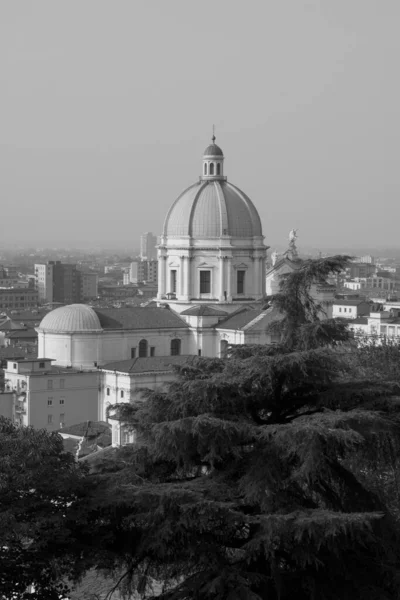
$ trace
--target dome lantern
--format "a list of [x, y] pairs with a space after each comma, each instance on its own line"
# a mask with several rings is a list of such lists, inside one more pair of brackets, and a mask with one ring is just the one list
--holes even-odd
[[226, 177], [223, 176], [223, 167], [224, 157], [222, 149], [215, 143], [216, 138], [214, 134], [212, 137], [212, 142], [205, 150], [203, 154], [203, 166], [201, 179], [206, 181], [207, 180], [226, 180]]

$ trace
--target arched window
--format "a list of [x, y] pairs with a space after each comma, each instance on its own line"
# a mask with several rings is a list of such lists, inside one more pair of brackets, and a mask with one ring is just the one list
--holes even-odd
[[139, 357], [146, 357], [148, 353], [148, 344], [147, 340], [143, 339], [139, 342]]
[[207, 163], [204, 163], [204, 175], [207, 175]]
[[214, 175], [214, 163], [210, 163], [209, 168], [209, 173], [210, 175]]
[[175, 339], [171, 340], [171, 356], [176, 356], [180, 355], [181, 351], [181, 340], [179, 339]]
[[220, 167], [221, 167], [220, 163], [217, 163], [216, 168], [216, 174], [219, 175], [220, 175]]
[[227, 356], [228, 346], [229, 345], [227, 340], [221, 340], [220, 345], [220, 356], [221, 358], [225, 358]]

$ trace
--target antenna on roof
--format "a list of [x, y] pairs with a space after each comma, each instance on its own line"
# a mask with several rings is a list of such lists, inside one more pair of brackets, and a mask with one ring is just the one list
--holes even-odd
[[215, 132], [215, 126], [213, 123], [213, 132], [212, 141], [214, 144], [216, 139]]

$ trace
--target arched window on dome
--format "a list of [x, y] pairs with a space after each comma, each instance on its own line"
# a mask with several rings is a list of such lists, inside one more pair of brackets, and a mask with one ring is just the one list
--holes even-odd
[[210, 175], [214, 175], [214, 163], [210, 163], [209, 168], [209, 173]]
[[204, 175], [207, 175], [207, 163], [204, 163]]
[[170, 350], [171, 356], [177, 356], [181, 354], [181, 340], [179, 339], [172, 339], [171, 341]]
[[142, 339], [139, 343], [139, 357], [147, 357], [148, 351], [148, 343], [146, 339]]
[[216, 174], [218, 175], [222, 174], [220, 173], [221, 167], [220, 163], [217, 163], [216, 168]]

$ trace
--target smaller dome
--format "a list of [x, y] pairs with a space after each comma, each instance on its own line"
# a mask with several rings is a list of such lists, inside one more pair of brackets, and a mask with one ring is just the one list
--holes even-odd
[[206, 148], [204, 152], [204, 156], [223, 156], [223, 152], [221, 148], [217, 145], [213, 143]]
[[50, 332], [69, 332], [67, 333], [90, 331], [97, 331], [102, 330], [98, 316], [92, 308], [83, 304], [73, 304], [60, 307], [47, 314], [42, 320], [38, 329]]

